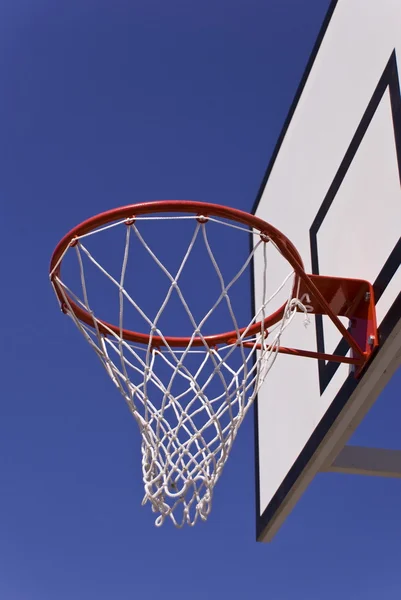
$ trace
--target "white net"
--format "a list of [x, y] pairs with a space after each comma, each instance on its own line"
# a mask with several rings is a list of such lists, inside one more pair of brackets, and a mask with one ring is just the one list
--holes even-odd
[[[100, 359], [110, 377], [122, 394], [139, 427], [142, 438], [142, 473], [145, 493], [143, 503], [150, 502], [154, 512], [158, 513], [156, 525], [161, 525], [169, 516], [175, 526], [194, 525], [199, 518], [205, 520], [210, 512], [214, 487], [221, 474], [240, 426], [276, 358], [281, 336], [298, 309], [304, 310], [298, 299], [293, 297], [294, 272], [289, 272], [274, 293], [268, 293], [267, 278], [267, 245], [279, 252], [271, 240], [261, 239], [258, 232], [222, 219], [178, 216], [143, 217], [116, 222], [73, 240], [61, 258], [63, 266], [68, 253], [73, 255], [77, 274], [73, 285], [58, 275], [51, 278], [63, 307]], [[168, 268], [141, 232], [145, 222], [161, 220], [166, 227], [172, 219], [192, 228], [189, 240], [175, 269]], [[135, 296], [136, 286], [131, 285], [134, 274], [135, 261], [132, 269], [131, 248], [134, 242], [148, 257], [166, 283], [156, 310], [152, 304], [153, 315], [146, 311]], [[208, 229], [212, 222], [214, 227], [234, 229], [237, 234], [251, 236], [253, 242], [235, 274], [227, 279], [209, 240]], [[245, 329], [237, 321], [233, 290], [245, 273], [245, 286], [249, 287], [249, 268], [256, 252], [261, 252], [263, 268], [257, 274], [264, 278], [264, 290], [260, 305]], [[191, 254], [199, 244], [203, 244], [204, 254], [215, 276], [218, 291], [211, 300], [196, 285], [196, 276], [193, 272], [189, 290], [193, 292], [191, 299], [197, 305], [194, 311], [181, 283]], [[103, 265], [89, 248], [89, 240], [106, 235], [112, 229], [124, 237], [121, 266], [115, 276], [107, 260]], [[178, 348], [172, 345], [162, 326], [163, 316], [173, 300], [179, 303], [190, 330], [185, 347]], [[96, 273], [98, 285], [101, 277], [112, 288], [116, 301], [114, 306], [117, 310], [117, 331], [105, 326], [96, 301], [107, 296], [104, 286], [91, 294], [89, 279]], [[211, 346], [205, 331], [214, 316], [223, 305], [234, 338], [216, 346]], [[271, 305], [284, 290], [286, 295], [284, 316], [269, 332], [269, 342], [263, 325]], [[128, 341], [124, 332], [128, 322], [137, 323], [132, 314], [146, 327], [149, 338], [146, 344]], [[74, 303], [90, 314], [91, 326], [83, 322], [75, 314]], [[142, 287], [152, 298], [155, 293], [149, 276]], [[180, 322], [172, 322], [173, 318], [164, 323], [180, 336]], [[257, 334], [249, 335], [250, 326], [261, 321]], [[199, 300], [208, 302], [199, 317]]]

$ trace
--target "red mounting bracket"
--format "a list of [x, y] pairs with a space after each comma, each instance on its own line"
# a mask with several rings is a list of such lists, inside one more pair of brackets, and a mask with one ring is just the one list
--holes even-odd
[[[275, 350], [280, 353], [355, 365], [355, 376], [359, 377], [375, 349], [379, 345], [373, 287], [369, 282], [361, 280], [303, 274], [304, 278], [298, 271], [301, 280], [298, 297], [309, 313], [327, 315], [337, 328], [350, 347], [352, 356], [345, 356], [292, 348], [280, 347]], [[347, 317], [349, 321], [349, 329], [345, 327], [339, 318], [340, 316]]]

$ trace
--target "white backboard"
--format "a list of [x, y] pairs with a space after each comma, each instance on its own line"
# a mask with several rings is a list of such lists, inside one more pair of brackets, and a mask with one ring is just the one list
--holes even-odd
[[[401, 0], [338, 0], [332, 3], [255, 203], [255, 214], [278, 228], [295, 244], [303, 259], [307, 272], [369, 280], [374, 286], [381, 346], [367, 371], [358, 382], [345, 365], [281, 355], [269, 375], [255, 404], [257, 525], [257, 537], [261, 542], [271, 539], [315, 475], [331, 463], [401, 362], [401, 240], [401, 102], [399, 82], [401, 63]], [[288, 332], [283, 345], [342, 353], [344, 345], [335, 330], [320, 317], [314, 317], [306, 330], [300, 320]], [[254, 261], [254, 298], [257, 306], [262, 292], [258, 276], [259, 263]], [[272, 263], [273, 280], [278, 276]]]

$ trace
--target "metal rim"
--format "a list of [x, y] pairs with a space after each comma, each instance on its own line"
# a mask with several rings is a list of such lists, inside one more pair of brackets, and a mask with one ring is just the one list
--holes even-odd
[[[57, 282], [60, 277], [62, 260], [63, 255], [74, 242], [76, 238], [118, 220], [131, 219], [138, 215], [164, 213], [190, 213], [203, 217], [212, 216], [224, 218], [249, 226], [259, 231], [261, 236], [266, 236], [273, 241], [283, 256], [294, 269], [296, 275], [294, 287], [298, 285], [298, 275], [305, 273], [302, 260], [296, 248], [286, 236], [273, 226], [256, 216], [240, 210], [215, 204], [195, 201], [177, 200], [147, 202], [129, 205], [104, 212], [87, 219], [67, 233], [56, 246], [50, 262], [50, 277], [61, 305], [65, 308], [65, 301]], [[100, 332], [106, 335], [111, 331], [127, 341], [148, 344], [150, 340], [150, 335], [121, 328], [96, 318]], [[211, 347], [220, 344], [234, 342], [237, 338], [236, 330], [207, 336], [202, 339], [195, 337], [191, 345], [195, 347], [203, 346], [204, 342]], [[180, 347], [187, 346], [191, 339], [190, 337], [165, 336], [164, 339], [158, 336], [152, 336], [151, 343], [155, 347], [167, 344], [172, 347]], [[91, 314], [75, 303], [73, 299], [64, 292], [67, 296], [70, 309], [78, 319], [93, 328], [94, 322]], [[263, 326], [265, 331], [280, 320], [284, 313], [286, 302], [280, 308], [266, 318]], [[251, 336], [261, 331], [262, 324], [260, 320], [248, 329], [247, 336]], [[240, 334], [245, 333], [246, 327], [239, 330]]]

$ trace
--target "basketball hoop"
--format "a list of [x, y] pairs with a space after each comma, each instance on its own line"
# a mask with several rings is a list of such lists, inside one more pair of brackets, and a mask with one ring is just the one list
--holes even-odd
[[[378, 343], [372, 286], [368, 282], [306, 274], [300, 255], [292, 243], [277, 229], [257, 217], [242, 211], [214, 204], [186, 201], [161, 201], [130, 205], [100, 214], [75, 227], [58, 244], [51, 259], [50, 278], [63, 312], [70, 317], [101, 360], [107, 372], [122, 394], [138, 424], [142, 435], [142, 468], [145, 493], [144, 502], [149, 501], [157, 514], [156, 525], [161, 525], [168, 516], [178, 528], [208, 517], [211, 507], [213, 489], [222, 472], [240, 425], [278, 355], [290, 354], [351, 364], [359, 377]], [[339, 356], [281, 346], [282, 334], [301, 311], [308, 320], [308, 312], [327, 315], [349, 345], [351, 356]], [[138, 244], [167, 280], [168, 288], [154, 316], [146, 313], [129, 288], [128, 264], [133, 240]], [[202, 318], [196, 317], [181, 287], [182, 274], [198, 243], [202, 244], [219, 283], [219, 295], [204, 309]], [[154, 250], [141, 232], [145, 222], [149, 225], [159, 221], [167, 228], [172, 221], [180, 221], [191, 229], [190, 240], [174, 272]], [[263, 255], [264, 294], [261, 303], [247, 325], [239, 323], [233, 306], [232, 289], [241, 278], [247, 277], [257, 251]], [[234, 276], [226, 278], [210, 242], [208, 232], [212, 223], [213, 227], [230, 228], [252, 240], [250, 252]], [[118, 277], [88, 249], [88, 238], [99, 239], [112, 229], [123, 236], [124, 250]], [[101, 277], [117, 292], [118, 308], [115, 323], [105, 320], [93, 306], [89, 270]], [[190, 335], [171, 336], [164, 333], [161, 321], [172, 296], [177, 299], [191, 327]], [[268, 246], [283, 257], [290, 267], [289, 272], [273, 293], [267, 293], [268, 263], [265, 250]], [[204, 332], [214, 313], [224, 305], [233, 327], [210, 335]], [[61, 266], [70, 255], [75, 255], [77, 271], [75, 290], [61, 276]], [[124, 325], [128, 310], [146, 324], [147, 331], [138, 331]], [[339, 315], [352, 320], [349, 330], [341, 323]], [[306, 307], [301, 300], [306, 292], [311, 299], [311, 306]], [[286, 296], [277, 309], [269, 310], [285, 292]]]

